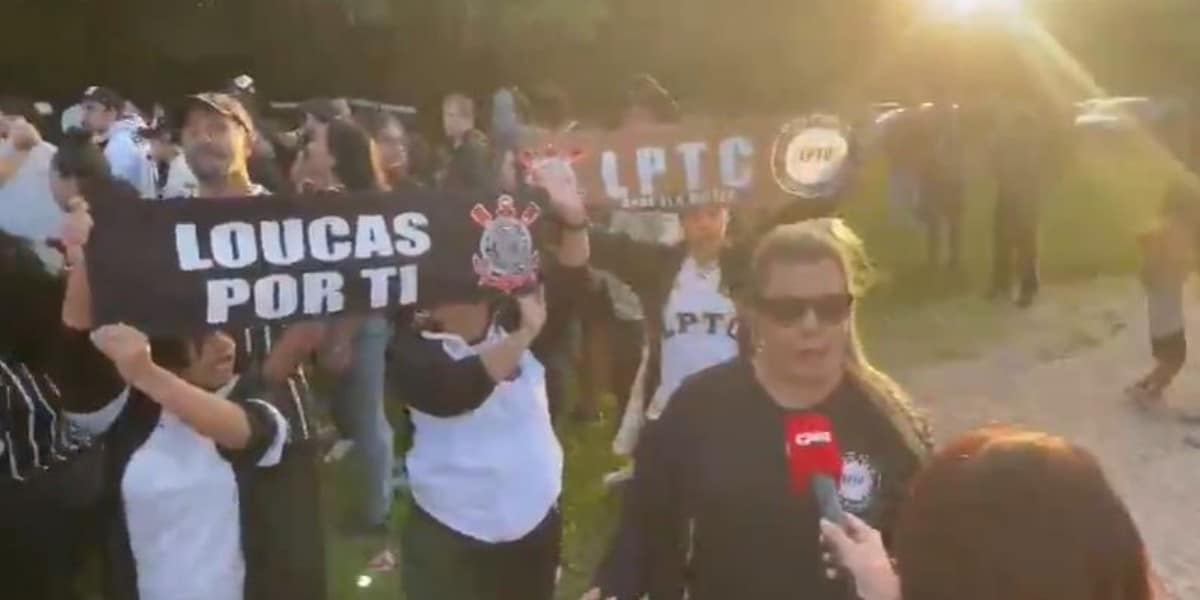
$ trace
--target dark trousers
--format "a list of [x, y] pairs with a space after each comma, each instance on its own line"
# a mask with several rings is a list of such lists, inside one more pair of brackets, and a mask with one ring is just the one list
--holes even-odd
[[997, 198], [994, 223], [994, 240], [992, 294], [1008, 294], [1012, 291], [1014, 268], [1019, 282], [1021, 299], [1033, 299], [1039, 288], [1038, 261], [1037, 218], [1035, 209], [1025, 205], [1025, 201], [1001, 196]]
[[623, 320], [616, 317], [607, 291], [600, 290], [581, 314], [583, 339], [579, 382], [581, 393], [580, 403], [584, 413], [593, 413], [598, 410], [600, 399], [607, 391], [617, 398], [620, 412], [616, 414], [622, 414], [640, 364], [645, 334], [644, 321]]
[[73, 528], [79, 525], [66, 515], [34, 508], [20, 516], [25, 522], [0, 528], [0, 597], [27, 600], [71, 600], [81, 597], [75, 592], [77, 574], [82, 561], [79, 535]]
[[325, 539], [322, 525], [318, 465], [318, 447], [314, 439], [295, 443], [286, 450], [282, 461], [274, 467], [258, 469], [242, 501], [246, 522], [254, 525], [244, 532], [247, 569], [247, 600], [325, 600], [327, 596]]
[[961, 251], [963, 212], [963, 184], [957, 180], [941, 181], [927, 179], [922, 187], [921, 208], [921, 217], [926, 229], [928, 261], [929, 266], [935, 267], [942, 263], [942, 248], [945, 247], [945, 265], [956, 270], [961, 264]]
[[27, 600], [73, 600], [81, 597], [76, 591], [77, 584], [76, 577], [83, 560], [86, 540], [94, 533], [97, 514], [91, 509], [76, 510], [59, 507], [27, 489], [6, 482], [0, 482], [0, 585], [0, 597]]
[[561, 549], [562, 524], [558, 510], [553, 508], [544, 521], [522, 539], [507, 543], [489, 544], [463, 535], [445, 526], [414, 504], [402, 537], [402, 579], [407, 600], [553, 600]]

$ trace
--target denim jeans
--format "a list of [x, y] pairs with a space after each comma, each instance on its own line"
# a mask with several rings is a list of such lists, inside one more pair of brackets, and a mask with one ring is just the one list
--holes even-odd
[[353, 456], [363, 487], [361, 513], [367, 525], [385, 524], [390, 514], [393, 498], [392, 478], [395, 459], [393, 452], [393, 431], [385, 413], [385, 353], [391, 337], [390, 325], [386, 318], [375, 316], [365, 321], [353, 340], [353, 354], [350, 366], [335, 387], [332, 407], [338, 422], [348, 429], [344, 433], [354, 440]]

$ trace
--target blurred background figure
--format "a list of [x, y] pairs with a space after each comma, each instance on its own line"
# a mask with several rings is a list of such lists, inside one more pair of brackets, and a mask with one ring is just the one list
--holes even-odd
[[1029, 307], [1033, 302], [1040, 288], [1038, 269], [1038, 217], [1049, 163], [1048, 135], [1039, 119], [1025, 109], [1003, 114], [997, 128], [992, 162], [996, 185], [993, 239], [993, 270], [989, 298], [1012, 300], [1014, 279], [1016, 279], [1016, 301], [1019, 307]]
[[61, 255], [49, 247], [46, 242], [57, 237], [62, 214], [49, 186], [51, 161], [56, 151], [55, 146], [43, 140], [37, 125], [41, 120], [32, 103], [17, 97], [0, 97], [0, 229], [29, 241], [30, 247], [50, 270], [56, 270], [62, 263]]
[[921, 190], [919, 209], [926, 226], [928, 261], [930, 269], [944, 268], [953, 273], [960, 273], [961, 267], [963, 221], [965, 205], [965, 174], [964, 155], [966, 148], [963, 142], [958, 105], [946, 100], [940, 100], [922, 109], [922, 124], [926, 129], [921, 141], [926, 145], [923, 163], [918, 168]]
[[[395, 465], [392, 428], [385, 412], [385, 355], [391, 336], [392, 324], [386, 315], [377, 314], [366, 316], [344, 317], [333, 322], [328, 339], [324, 342], [320, 361], [334, 377], [329, 392], [331, 410], [341, 435], [353, 442], [351, 455], [356, 465], [358, 488], [353, 496], [359, 500], [350, 515], [345, 515], [341, 527], [348, 534], [365, 537], [380, 545], [387, 545], [393, 497], [393, 472]], [[329, 187], [312, 191], [376, 192], [387, 190], [374, 141], [366, 131], [352, 120], [339, 118], [329, 122], [322, 135], [315, 137], [303, 151], [309, 162], [307, 168]], [[390, 569], [395, 563], [394, 556], [386, 549], [372, 561], [377, 567]]]
[[522, 140], [526, 133], [530, 116], [530, 101], [516, 86], [502, 88], [496, 91], [492, 98], [492, 121], [490, 130], [493, 153], [499, 154], [505, 151], [516, 151], [522, 146]]
[[177, 129], [164, 119], [159, 120], [151, 126], [141, 131], [141, 137], [150, 144], [150, 153], [156, 168], [157, 197], [163, 199], [193, 197], [198, 189], [198, 181], [188, 165], [179, 142]]
[[1160, 221], [1154, 228], [1142, 234], [1138, 240], [1143, 252], [1143, 263], [1141, 278], [1146, 298], [1151, 351], [1155, 364], [1154, 369], [1130, 387], [1126, 393], [1144, 409], [1163, 403], [1163, 393], [1183, 367], [1187, 357], [1184, 302], [1184, 285], [1196, 267], [1197, 231], [1200, 226], [1200, 201], [1194, 189], [1183, 183], [1174, 183], [1168, 190], [1161, 209]]
[[372, 138], [378, 150], [379, 161], [387, 184], [393, 189], [403, 189], [421, 186], [413, 172], [411, 143], [412, 139], [403, 121], [400, 116], [384, 110], [371, 110], [360, 115], [359, 120]]
[[155, 199], [158, 195], [155, 180], [156, 167], [150, 156], [149, 144], [142, 140], [137, 133], [147, 125], [139, 114], [127, 112], [127, 101], [117, 92], [109, 88], [93, 86], [84, 91], [81, 103], [84, 113], [84, 126], [92, 135], [103, 151], [115, 177], [131, 183], [143, 199]]
[[578, 125], [578, 121], [572, 119], [570, 100], [564, 89], [552, 82], [543, 82], [533, 88], [530, 95], [531, 119], [535, 127], [548, 132], [566, 132], [574, 130]]
[[448, 146], [446, 159], [440, 178], [439, 187], [443, 189], [479, 192], [493, 187], [489, 140], [483, 133], [476, 128], [476, 114], [474, 101], [463, 93], [452, 93], [445, 97], [442, 104], [443, 127]]

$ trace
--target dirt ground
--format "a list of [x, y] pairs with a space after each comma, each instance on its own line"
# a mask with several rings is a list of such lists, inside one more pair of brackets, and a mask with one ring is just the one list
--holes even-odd
[[1190, 289], [1188, 328], [1193, 345], [1192, 359], [1168, 394], [1168, 407], [1149, 413], [1136, 410], [1121, 391], [1150, 365], [1144, 307], [1135, 282], [1100, 281], [1049, 290], [1031, 311], [1006, 314], [1004, 339], [975, 352], [975, 356], [895, 373], [932, 417], [940, 440], [980, 425], [996, 422], [1019, 424], [1060, 434], [1088, 448], [1098, 456], [1115, 486], [1127, 501], [1149, 547], [1153, 563], [1169, 592], [1180, 600], [1200, 600], [1200, 451], [1183, 443], [1188, 433], [1200, 433], [1200, 426], [1183, 424], [1177, 417], [1181, 414], [1200, 414], [1200, 336], [1200, 294]]

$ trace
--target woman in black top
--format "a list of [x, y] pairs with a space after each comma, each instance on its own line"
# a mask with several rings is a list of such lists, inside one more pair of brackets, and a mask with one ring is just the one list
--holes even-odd
[[775, 228], [760, 244], [752, 262], [747, 290], [755, 353], [696, 374], [682, 384], [661, 418], [650, 426], [635, 455], [637, 468], [626, 498], [619, 529], [588, 598], [675, 600], [686, 596], [695, 600], [773, 600], [786, 597], [846, 599], [845, 583], [829, 583], [823, 575], [818, 539], [819, 508], [808, 489], [794, 490], [795, 455], [790, 457], [792, 424], [802, 419], [826, 421], [841, 455], [840, 500], [845, 509], [888, 531], [906, 485], [923, 460], [930, 443], [928, 430], [897, 385], [865, 361], [856, 333], [853, 305], [863, 289], [861, 243], [839, 220], [823, 219]]

